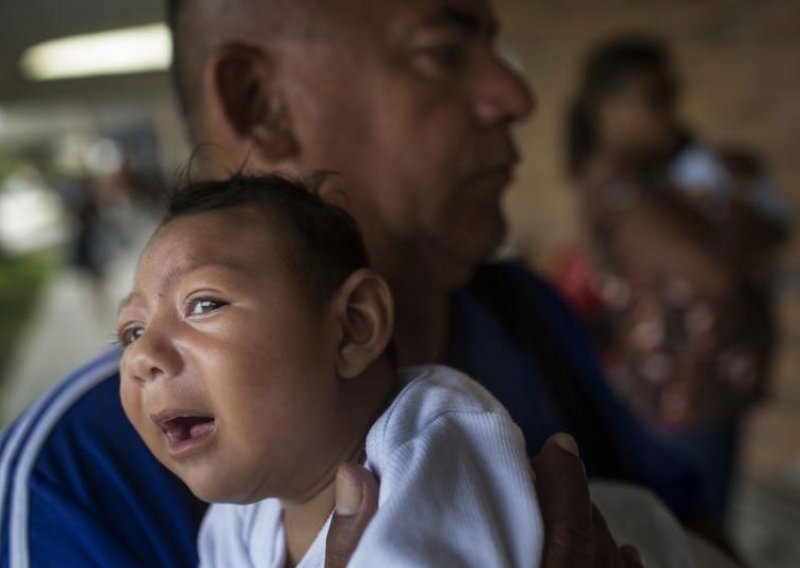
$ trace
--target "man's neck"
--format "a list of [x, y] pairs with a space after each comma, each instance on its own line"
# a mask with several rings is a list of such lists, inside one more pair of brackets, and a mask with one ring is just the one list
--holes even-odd
[[435, 293], [412, 292], [408, 293], [395, 289], [396, 317], [394, 338], [399, 367], [419, 364], [443, 362], [446, 358], [449, 344], [451, 303], [449, 295], [445, 292]]

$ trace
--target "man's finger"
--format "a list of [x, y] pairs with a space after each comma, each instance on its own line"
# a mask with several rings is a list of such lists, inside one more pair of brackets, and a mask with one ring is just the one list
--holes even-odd
[[595, 542], [592, 507], [583, 465], [579, 457], [576, 443], [572, 437], [563, 433], [558, 433], [548, 439], [540, 452], [532, 461], [536, 479], [536, 487], [545, 527], [545, 542], [541, 568], [570, 568], [578, 566], [593, 566], [595, 555]]
[[336, 507], [327, 537], [325, 568], [344, 568], [358, 544], [369, 522], [377, 510], [378, 483], [372, 473], [357, 464], [344, 464], [339, 467], [336, 479]]
[[602, 514], [596, 506], [592, 504], [596, 553], [595, 559], [593, 564], [594, 568], [642, 568], [642, 562], [638, 550], [634, 547], [630, 545], [619, 547], [610, 531]]
[[644, 565], [640, 555], [637, 549], [629, 544], [624, 546], [620, 547], [620, 552], [624, 560], [623, 566], [626, 568], [644, 568]]
[[594, 565], [597, 568], [624, 568], [622, 556], [610, 532], [603, 516], [594, 504], [592, 504], [592, 513], [596, 551]]

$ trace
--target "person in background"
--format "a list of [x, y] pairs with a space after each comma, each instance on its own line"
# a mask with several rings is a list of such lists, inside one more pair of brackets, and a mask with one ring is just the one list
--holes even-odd
[[73, 230], [69, 259], [70, 265], [88, 284], [98, 320], [102, 321], [102, 316], [107, 315], [112, 303], [109, 296], [107, 278], [108, 263], [114, 251], [115, 245], [114, 235], [109, 228], [104, 217], [104, 205], [98, 194], [100, 190], [97, 180], [87, 176], [63, 186], [61, 194], [72, 219]]
[[790, 227], [789, 207], [756, 159], [744, 152], [716, 148], [696, 138], [678, 117], [679, 85], [666, 47], [649, 37], [623, 36], [601, 45], [589, 55], [567, 122], [568, 168], [579, 196], [585, 245], [562, 256], [553, 270], [554, 281], [589, 323], [606, 370], [620, 391], [643, 416], [701, 464], [717, 518], [724, 518], [735, 461], [741, 422], [748, 409], [765, 394], [775, 333], [771, 312], [771, 293], [777, 252]]

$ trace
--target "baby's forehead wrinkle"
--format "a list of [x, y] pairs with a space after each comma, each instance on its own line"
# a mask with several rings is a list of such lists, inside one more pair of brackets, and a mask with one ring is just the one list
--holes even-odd
[[202, 269], [215, 268], [236, 272], [249, 277], [253, 277], [255, 268], [248, 263], [238, 259], [234, 254], [228, 257], [220, 259], [214, 259], [199, 257], [182, 261], [166, 268], [158, 278], [156, 290], [159, 296], [163, 295], [172, 288], [184, 277], [188, 274]]
[[[150, 242], [137, 267], [136, 284], [135, 289], [141, 292], [145, 289], [152, 290], [159, 296], [164, 295], [189, 273], [205, 268], [220, 268], [255, 278], [260, 267], [263, 268], [264, 258], [259, 258], [255, 263], [253, 247], [231, 247], [230, 243], [239, 241], [241, 231], [253, 221], [248, 217], [243, 218], [237, 217], [234, 221], [228, 222], [221, 228], [216, 225], [204, 228], [204, 232], [198, 233], [196, 225], [185, 226], [179, 223], [193, 221], [191, 218], [181, 219], [162, 227]], [[256, 252], [262, 251], [261, 247], [257, 247]]]

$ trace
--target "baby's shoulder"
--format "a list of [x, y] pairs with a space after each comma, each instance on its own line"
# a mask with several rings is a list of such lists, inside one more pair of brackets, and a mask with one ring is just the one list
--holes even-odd
[[391, 406], [396, 407], [395, 412], [406, 412], [422, 419], [430, 416], [448, 412], [489, 412], [504, 410], [503, 406], [482, 386], [477, 381], [456, 369], [441, 365], [422, 365], [403, 369], [398, 372], [400, 389]]
[[398, 448], [407, 442], [421, 435], [435, 424], [444, 420], [457, 421], [479, 414], [494, 414], [509, 415], [504, 407], [482, 386], [473, 379], [458, 370], [439, 365], [426, 365], [407, 368], [399, 371], [399, 392], [386, 410], [371, 428], [367, 441], [367, 452], [375, 454]]

